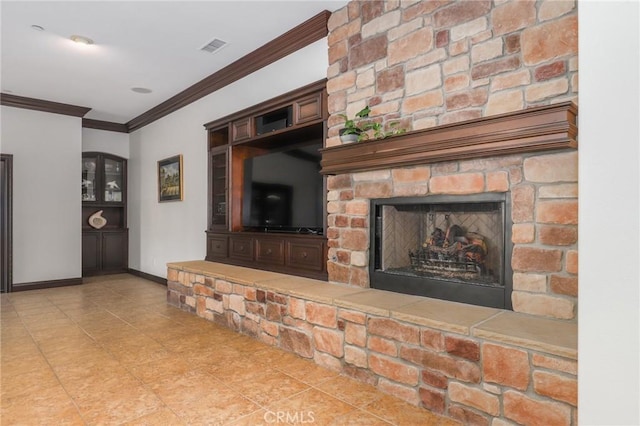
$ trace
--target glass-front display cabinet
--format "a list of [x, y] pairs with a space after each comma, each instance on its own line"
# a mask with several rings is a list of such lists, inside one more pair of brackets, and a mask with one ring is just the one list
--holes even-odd
[[127, 159], [110, 154], [97, 152], [85, 152], [82, 157], [82, 175], [81, 186], [82, 208], [82, 272], [84, 276], [126, 272], [128, 268], [128, 232], [126, 220]]

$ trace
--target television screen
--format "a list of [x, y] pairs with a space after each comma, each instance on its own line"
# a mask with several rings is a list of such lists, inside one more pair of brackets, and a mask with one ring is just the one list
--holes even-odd
[[244, 184], [242, 214], [242, 222], [244, 227], [252, 230], [282, 232], [321, 233], [323, 228], [323, 179], [320, 173], [320, 162], [321, 156], [318, 151], [322, 146], [321, 142], [311, 145], [299, 146], [246, 159], [244, 163]]

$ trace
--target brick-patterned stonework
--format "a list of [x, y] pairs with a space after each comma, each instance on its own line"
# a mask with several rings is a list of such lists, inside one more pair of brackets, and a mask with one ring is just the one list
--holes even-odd
[[328, 111], [330, 115], [328, 147], [339, 144], [338, 132], [343, 121], [337, 114], [346, 113], [351, 117], [367, 104], [371, 107], [371, 117], [385, 124], [398, 119], [408, 130], [415, 130], [570, 100], [577, 104], [578, 88], [578, 56], [577, 5], [575, 1], [537, 1], [508, 0], [499, 2], [462, 0], [458, 1], [353, 1], [343, 8], [333, 13], [329, 21]]
[[476, 307], [414, 296], [400, 295], [394, 298], [384, 291], [343, 286], [296, 277], [201, 261], [168, 264], [168, 300], [171, 304], [269, 344], [314, 360], [317, 364], [376, 386], [381, 390], [412, 403], [468, 424], [488, 425], [520, 423], [524, 424], [575, 425], [577, 413], [577, 372], [576, 325], [568, 322], [539, 318], [490, 308]]
[[[407, 130], [416, 130], [571, 100], [577, 103], [577, 6], [574, 1], [540, 2], [508, 0], [503, 2], [480, 1], [425, 2], [421, 1], [353, 1], [333, 14], [329, 21], [328, 109], [330, 114], [328, 146], [340, 145], [338, 132], [343, 124], [339, 114], [346, 113], [351, 116], [366, 105], [371, 106], [371, 118], [385, 124], [398, 119]], [[513, 309], [519, 312], [571, 321], [576, 321], [578, 288], [577, 267], [578, 215], [577, 152], [547, 152], [472, 160], [453, 161], [408, 168], [402, 167], [376, 171], [340, 174], [328, 177], [328, 272], [330, 282], [369, 287], [369, 199], [440, 194], [477, 194], [487, 192], [511, 192], [512, 227]]]

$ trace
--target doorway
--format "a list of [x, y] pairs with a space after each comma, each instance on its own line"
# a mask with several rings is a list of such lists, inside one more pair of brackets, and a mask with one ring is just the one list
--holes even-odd
[[12, 291], [12, 200], [13, 156], [8, 154], [0, 154], [0, 291], [4, 293]]

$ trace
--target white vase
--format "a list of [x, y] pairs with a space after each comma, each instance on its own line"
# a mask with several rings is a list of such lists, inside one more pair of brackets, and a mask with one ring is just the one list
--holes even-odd
[[90, 226], [96, 229], [100, 229], [105, 226], [107, 222], [106, 218], [102, 217], [103, 210], [100, 210], [91, 215], [88, 219], [88, 222]]

